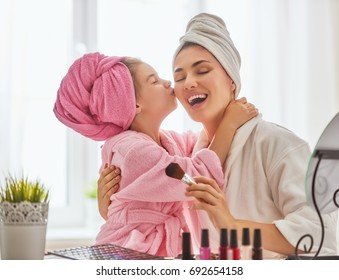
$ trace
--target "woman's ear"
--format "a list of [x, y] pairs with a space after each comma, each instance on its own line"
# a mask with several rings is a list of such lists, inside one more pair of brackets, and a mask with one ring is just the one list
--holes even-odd
[[236, 85], [232, 80], [232, 84], [231, 87], [234, 94], [235, 94], [236, 86]]
[[233, 100], [235, 100], [235, 94], [236, 96], [235, 92], [236, 90], [236, 86], [234, 82], [232, 81], [231, 87], [232, 95]]

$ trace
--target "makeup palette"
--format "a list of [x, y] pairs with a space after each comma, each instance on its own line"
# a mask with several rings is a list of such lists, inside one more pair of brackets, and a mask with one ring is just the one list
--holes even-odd
[[126, 248], [111, 244], [102, 244], [104, 245], [87, 246], [71, 248], [59, 250], [48, 251], [47, 253], [61, 257], [76, 260], [161, 260], [165, 258], [148, 254]]

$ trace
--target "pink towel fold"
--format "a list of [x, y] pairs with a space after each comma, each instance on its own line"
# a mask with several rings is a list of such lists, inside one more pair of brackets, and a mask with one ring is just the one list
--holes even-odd
[[57, 99], [54, 106], [54, 112], [56, 116], [62, 123], [83, 135], [92, 139], [100, 141], [105, 140], [129, 128], [134, 118], [136, 105], [134, 88], [132, 78], [130, 72], [126, 66], [122, 63], [123, 57], [109, 57], [99, 53], [92, 53], [85, 55], [74, 62], [70, 67], [68, 72], [61, 82], [60, 87], [57, 93]]

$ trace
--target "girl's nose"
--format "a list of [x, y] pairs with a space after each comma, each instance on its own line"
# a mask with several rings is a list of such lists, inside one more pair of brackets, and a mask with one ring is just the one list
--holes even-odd
[[171, 81], [167, 80], [164, 81], [164, 86], [167, 88], [171, 87]]

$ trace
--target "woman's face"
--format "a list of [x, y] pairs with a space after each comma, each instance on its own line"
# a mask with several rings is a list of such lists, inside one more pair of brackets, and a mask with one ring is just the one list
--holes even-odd
[[165, 117], [174, 110], [176, 109], [177, 103], [171, 83], [170, 81], [161, 79], [156, 72], [149, 64], [143, 63], [138, 66], [136, 78], [138, 80], [137, 99], [137, 105], [139, 105], [143, 113], [155, 118], [161, 117]]
[[190, 46], [179, 52], [174, 62], [174, 78], [175, 84], [174, 88], [175, 94], [187, 112], [194, 121], [203, 123], [220, 121], [226, 108], [230, 101], [234, 99], [234, 95], [235, 85], [224, 69], [211, 53], [202, 47], [198, 46]]

